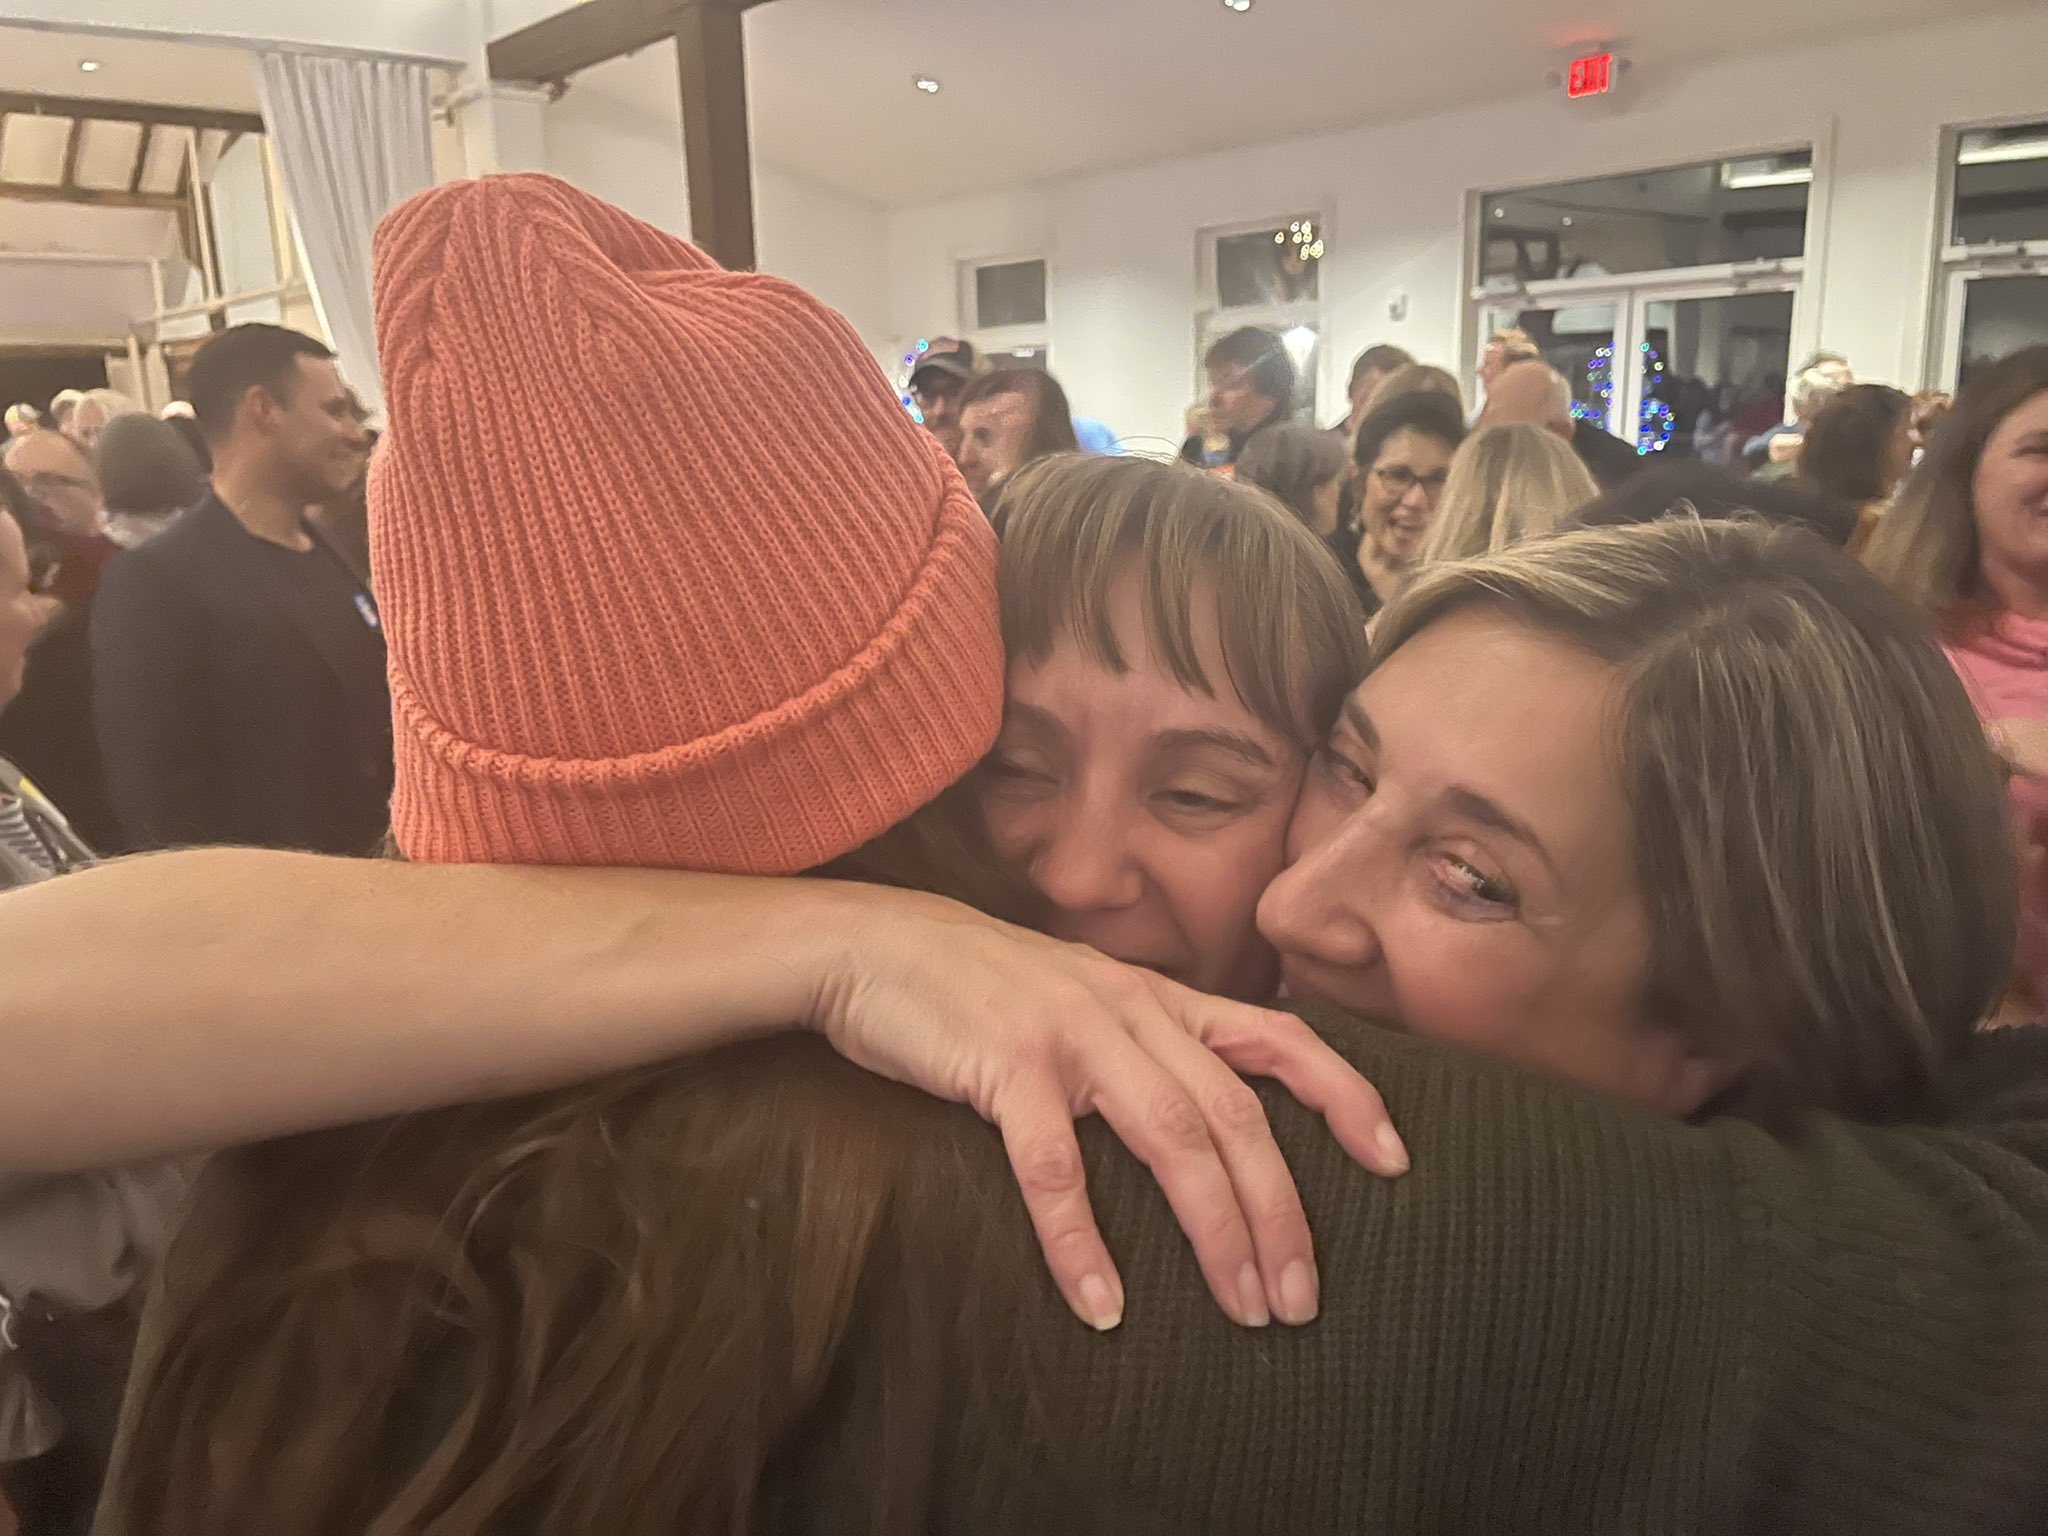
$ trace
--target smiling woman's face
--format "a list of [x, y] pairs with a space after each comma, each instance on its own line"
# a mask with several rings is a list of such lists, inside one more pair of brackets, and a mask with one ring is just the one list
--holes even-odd
[[1061, 638], [1042, 664], [1012, 662], [1002, 736], [980, 772], [981, 803], [998, 851], [1024, 871], [1054, 911], [1048, 931], [1210, 992], [1250, 999], [1269, 995], [1275, 973], [1271, 951], [1258, 937], [1253, 919], [1262, 891], [1283, 865], [1289, 820], [1305, 770], [1304, 756], [1229, 690], [1212, 596], [1197, 601], [1193, 636], [1203, 675], [1219, 680], [1220, 698], [1185, 687], [1150, 653], [1136, 583], [1126, 579], [1110, 593], [1109, 614], [1128, 671], [1117, 675], [1070, 638]]
[[1412, 1033], [1477, 1050], [1683, 1115], [1705, 1103], [1721, 1077], [1645, 1016], [1651, 946], [1614, 742], [1619, 678], [1609, 663], [1490, 608], [1465, 608], [1437, 621], [1398, 649], [1353, 694], [1328, 748], [1311, 767], [1289, 837], [1290, 867], [1273, 882], [1259, 908], [1259, 928], [1278, 950], [1289, 995], [1321, 999], [1395, 1023]]

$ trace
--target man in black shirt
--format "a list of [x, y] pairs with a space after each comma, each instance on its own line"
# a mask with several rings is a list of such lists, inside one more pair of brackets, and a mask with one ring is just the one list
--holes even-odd
[[1297, 380], [1295, 367], [1281, 338], [1268, 330], [1248, 326], [1227, 335], [1212, 346], [1204, 357], [1210, 415], [1216, 427], [1228, 436], [1227, 456], [1219, 461], [1206, 453], [1201, 435], [1189, 437], [1180, 454], [1184, 461], [1214, 470], [1232, 469], [1253, 436], [1273, 424], [1286, 422], [1292, 413]]
[[91, 626], [97, 681], [96, 714], [108, 784], [129, 845], [139, 847], [227, 843], [366, 855], [374, 851], [385, 824], [393, 773], [384, 643], [376, 605], [361, 578], [305, 516], [308, 507], [345, 491], [360, 469], [367, 442], [329, 350], [312, 338], [280, 327], [254, 324], [231, 328], [207, 344], [194, 360], [186, 388], [214, 456], [213, 491], [166, 533], [114, 561], [101, 584]]

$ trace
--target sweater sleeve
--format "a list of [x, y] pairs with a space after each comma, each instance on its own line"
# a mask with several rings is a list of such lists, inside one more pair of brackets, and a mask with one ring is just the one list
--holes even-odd
[[995, 1378], [1013, 1384], [997, 1430], [964, 1432], [959, 1529], [1018, 1529], [1017, 1506], [1056, 1482], [1120, 1504], [1119, 1529], [1252, 1532], [2034, 1531], [2048, 1502], [2048, 1058], [2035, 1031], [1993, 1049], [1999, 1060], [1943, 1127], [1877, 1129], [1816, 1120], [1788, 1141], [1734, 1121], [1691, 1127], [1496, 1064], [1320, 1016], [1314, 1020], [1383, 1091], [1415, 1159], [1406, 1179], [1385, 1184], [1350, 1166], [1319, 1124], [1275, 1090], [1265, 1100], [1316, 1232], [1324, 1313], [1307, 1329], [1235, 1330], [1214, 1308], [1154, 1182], [1101, 1132], [1088, 1133], [1091, 1190], [1128, 1288], [1127, 1323], [1106, 1339], [1086, 1335], [1044, 1286]]

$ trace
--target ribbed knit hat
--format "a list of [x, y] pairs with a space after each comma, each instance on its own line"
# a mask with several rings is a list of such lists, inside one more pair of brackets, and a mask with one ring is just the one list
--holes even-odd
[[933, 797], [988, 749], [999, 724], [1003, 678], [992, 534], [956, 469], [908, 416], [849, 324], [801, 290], [776, 278], [725, 272], [698, 250], [552, 178], [521, 174], [437, 187], [393, 210], [376, 232], [376, 313], [389, 425], [370, 479], [374, 573], [389, 643], [397, 761], [393, 822], [400, 849], [413, 860], [641, 865], [761, 873], [793, 873], [854, 849]]

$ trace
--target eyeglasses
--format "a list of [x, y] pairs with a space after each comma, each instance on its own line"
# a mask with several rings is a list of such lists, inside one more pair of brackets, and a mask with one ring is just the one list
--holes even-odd
[[1448, 471], [1439, 471], [1426, 476], [1419, 476], [1404, 466], [1376, 467], [1372, 472], [1387, 493], [1397, 499], [1404, 498], [1419, 485], [1432, 501], [1439, 495], [1447, 481]]

